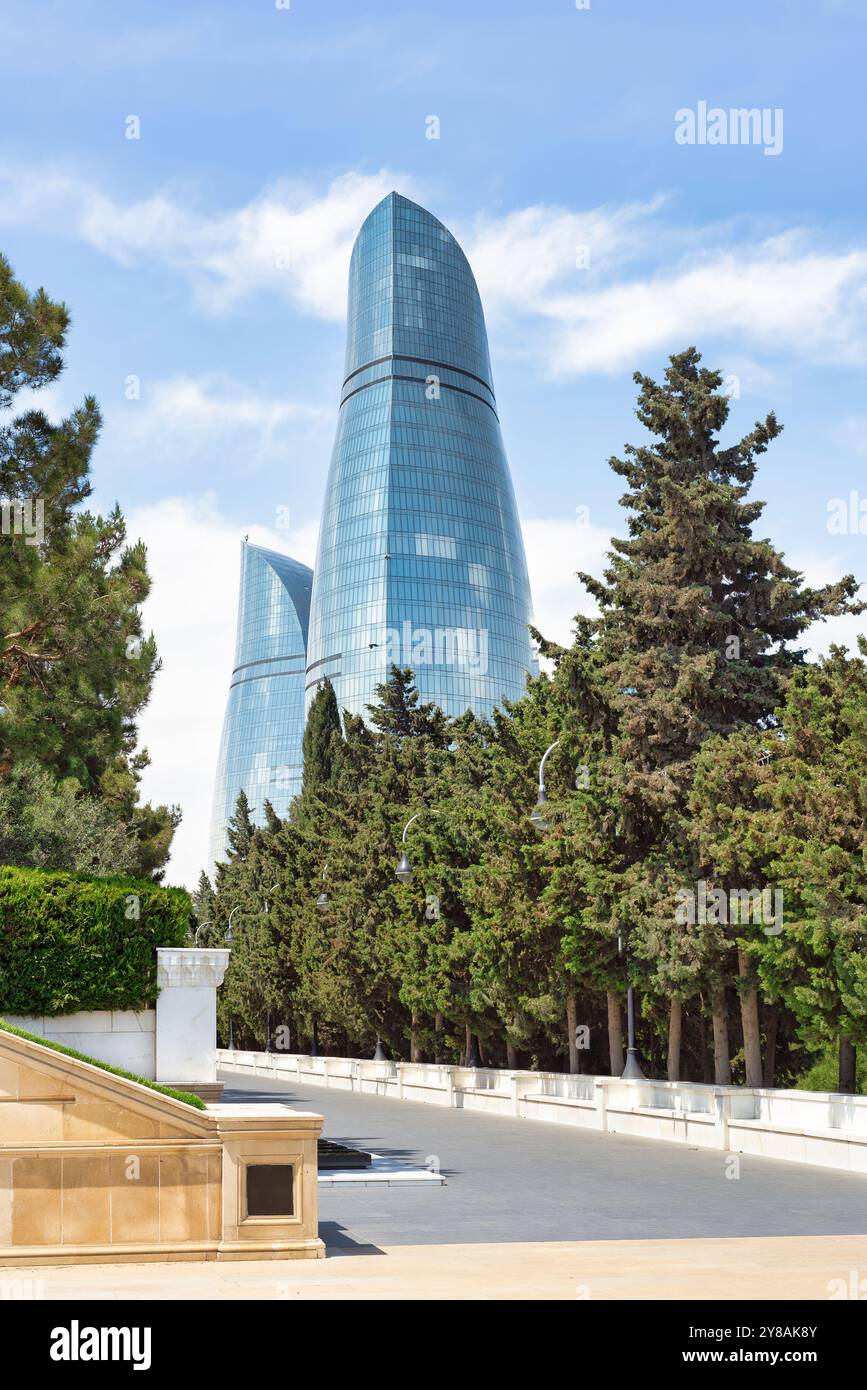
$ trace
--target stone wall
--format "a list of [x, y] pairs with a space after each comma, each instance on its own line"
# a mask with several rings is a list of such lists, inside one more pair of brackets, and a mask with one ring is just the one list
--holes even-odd
[[[277, 1105], [213, 1106], [201, 1111], [149, 1088], [0, 1030], [0, 1265], [81, 1262], [319, 1257], [325, 1253], [317, 1231], [316, 1145], [323, 1117]], [[250, 1201], [250, 1190], [262, 1192], [261, 1171], [277, 1164], [282, 1184], [278, 1201]]]

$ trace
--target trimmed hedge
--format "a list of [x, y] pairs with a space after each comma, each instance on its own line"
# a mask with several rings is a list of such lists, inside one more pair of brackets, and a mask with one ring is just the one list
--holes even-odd
[[54, 1016], [85, 1010], [137, 1009], [156, 1002], [156, 947], [181, 947], [191, 921], [191, 901], [185, 889], [163, 887], [150, 881], [0, 866], [0, 1013]]
[[38, 1044], [51, 1050], [90, 1064], [102, 1070], [132, 1081], [198, 1109], [203, 1110], [207, 1109], [205, 1102], [197, 1095], [165, 1086], [111, 1065], [93, 1057], [21, 1029], [0, 1019], [0, 1029], [13, 1035]]

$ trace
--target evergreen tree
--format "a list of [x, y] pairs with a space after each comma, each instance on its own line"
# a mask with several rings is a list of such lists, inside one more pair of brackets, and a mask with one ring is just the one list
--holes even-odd
[[196, 923], [200, 926], [207, 921], [213, 921], [216, 908], [216, 896], [209, 877], [203, 869], [200, 874], [196, 890], [191, 896]]
[[[804, 660], [802, 653], [789, 647], [815, 619], [864, 609], [853, 601], [858, 586], [851, 576], [819, 589], [807, 588], [769, 541], [752, 535], [764, 504], [747, 499], [760, 457], [782, 429], [771, 413], [736, 444], [722, 448], [717, 438], [730, 412], [720, 373], [700, 366], [700, 354], [693, 348], [672, 357], [662, 386], [639, 373], [638, 419], [655, 438], [651, 444], [626, 447], [624, 459], [612, 458], [609, 464], [628, 484], [622, 501], [630, 513], [628, 538], [615, 541], [603, 582], [580, 576], [602, 610], [595, 627], [602, 687], [617, 728], [612, 750], [617, 763], [618, 838], [625, 862], [615, 911], [624, 932], [633, 926], [633, 956], [647, 963], [659, 986], [688, 989], [680, 967], [685, 939], [665, 905], [672, 877], [696, 882], [686, 805], [698, 752], [707, 738], [768, 721], [782, 696], [787, 675]], [[754, 989], [742, 988], [746, 1033], [753, 1034]], [[747, 1080], [762, 1084], [753, 1050]], [[660, 976], [660, 964], [668, 959], [674, 968]], [[674, 933], [669, 946], [660, 951], [661, 938]]]
[[227, 831], [228, 849], [227, 858], [230, 863], [236, 860], [246, 861], [252, 847], [255, 829], [246, 792], [242, 788], [237, 795], [234, 811], [228, 822]]
[[[19, 760], [32, 760], [61, 782], [73, 777], [81, 791], [108, 801], [124, 824], [135, 824], [140, 845], [139, 872], [152, 872], [164, 865], [179, 814], [175, 808], [137, 807], [138, 783], [148, 755], [135, 752], [137, 718], [148, 699], [159, 662], [153, 637], [143, 635], [140, 608], [150, 589], [144, 545], [127, 543], [123, 518], [117, 506], [104, 518], [80, 509], [92, 491], [88, 470], [102, 421], [95, 400], [90, 397], [57, 425], [37, 408], [0, 421], [0, 488], [4, 517], [0, 557], [0, 779]], [[32, 295], [15, 279], [8, 262], [0, 256], [0, 411], [8, 411], [22, 388], [39, 389], [60, 375], [70, 313], [40, 290]]]
[[317, 688], [307, 718], [303, 740], [303, 792], [308, 795], [331, 781], [337, 769], [335, 765], [343, 746], [343, 739], [336, 696], [331, 682], [326, 677]]
[[746, 947], [758, 963], [759, 980], [770, 999], [782, 999], [795, 1015], [802, 1039], [816, 1052], [831, 1043], [839, 1048], [839, 1090], [855, 1090], [855, 1048], [867, 1042], [867, 766], [867, 641], [860, 639], [860, 656], [848, 656], [844, 649], [834, 646], [827, 658], [797, 674], [780, 715], [780, 737], [775, 743], [764, 774], [762, 801], [740, 832], [770, 864], [769, 880], [783, 892], [783, 931], [755, 933]]

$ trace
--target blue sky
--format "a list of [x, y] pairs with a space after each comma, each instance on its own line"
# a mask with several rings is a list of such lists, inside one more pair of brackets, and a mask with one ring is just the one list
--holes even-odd
[[[58, 412], [94, 391], [106, 415], [93, 466], [98, 504], [119, 502], [149, 546], [156, 589], [148, 611], [166, 663], [141, 731], [153, 757], [146, 792], [183, 803], [186, 817], [169, 877], [190, 880], [203, 856], [212, 771], [231, 656], [239, 540], [245, 533], [312, 562], [342, 372], [346, 271], [352, 240], [367, 210], [394, 186], [449, 224], [469, 254], [485, 303], [501, 419], [525, 529], [538, 625], [563, 637], [582, 596], [571, 576], [577, 567], [599, 570], [608, 536], [623, 529], [608, 456], [638, 438], [632, 370], [661, 374], [668, 353], [694, 343], [733, 380], [732, 431], [775, 408], [786, 428], [760, 469], [758, 494], [768, 502], [762, 529], [817, 581], [851, 570], [867, 578], [867, 534], [828, 534], [828, 501], [867, 490], [867, 259], [864, 66], [867, 8], [860, 0], [730, 0], [724, 5], [568, 0], [481, 0], [425, 6], [397, 0], [310, 0], [118, 5], [113, 3], [0, 3], [3, 148], [0, 164], [0, 245], [24, 280], [68, 301], [74, 314], [66, 374], [48, 399]], [[783, 150], [768, 156], [760, 145], [677, 144], [676, 111], [707, 106], [782, 111]], [[841, 623], [833, 634], [851, 639], [864, 623]], [[126, 139], [129, 116], [139, 118], [140, 139]], [[425, 138], [430, 115], [439, 118], [439, 140]], [[139, 378], [139, 399], [127, 399], [129, 377]], [[576, 508], [589, 508], [589, 526], [576, 526]]]

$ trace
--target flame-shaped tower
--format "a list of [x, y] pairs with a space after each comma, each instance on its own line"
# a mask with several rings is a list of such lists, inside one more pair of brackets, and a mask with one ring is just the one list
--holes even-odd
[[500, 432], [481, 301], [469, 263], [452, 234], [428, 212], [393, 191], [371, 212], [360, 230], [351, 258], [345, 375], [314, 570], [306, 676], [307, 704], [323, 677], [332, 680], [340, 707], [363, 715], [392, 664], [413, 667], [422, 700], [433, 700], [452, 716], [470, 709], [484, 717], [505, 698], [518, 699], [535, 664], [528, 631], [531, 609], [525, 557], [510, 474]]

